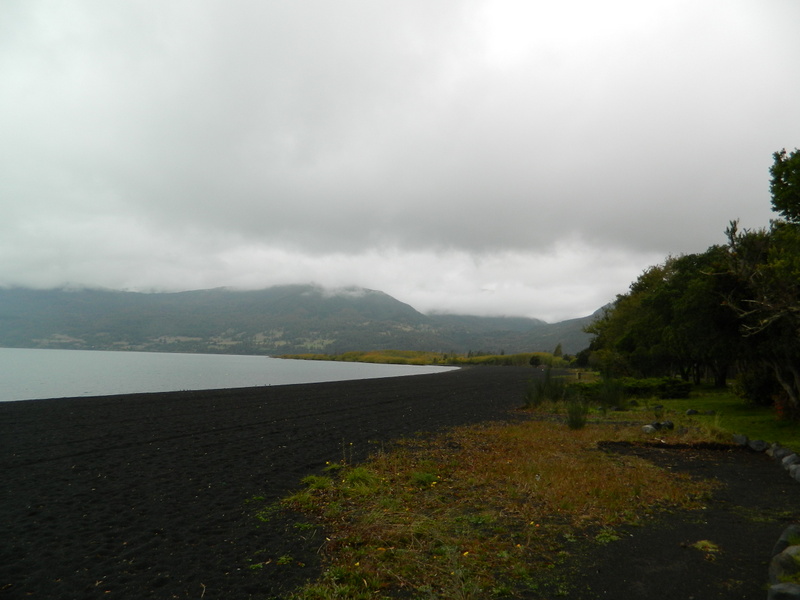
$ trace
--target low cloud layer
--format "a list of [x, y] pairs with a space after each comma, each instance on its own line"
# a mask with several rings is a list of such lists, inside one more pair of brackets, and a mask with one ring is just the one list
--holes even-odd
[[739, 217], [747, 227], [765, 226], [770, 218], [768, 185], [772, 151], [800, 146], [800, 36], [800, 6], [794, 0], [596, 3], [583, 0], [559, 3], [474, 1], [378, 3], [362, 0], [339, 2], [9, 2], [0, 32], [0, 204], [0, 285], [83, 285], [144, 290], [172, 290], [219, 286], [256, 287], [300, 281], [381, 289], [423, 310], [526, 315], [553, 320], [586, 315], [624, 290], [641, 270], [671, 254], [700, 251], [722, 240], [727, 221]]

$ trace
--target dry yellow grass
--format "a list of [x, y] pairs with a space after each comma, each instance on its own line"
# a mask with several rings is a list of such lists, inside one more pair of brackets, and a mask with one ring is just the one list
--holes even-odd
[[521, 591], [559, 584], [553, 565], [565, 559], [572, 545], [614, 540], [614, 526], [646, 519], [658, 510], [699, 508], [713, 485], [670, 473], [638, 458], [611, 454], [598, 449], [598, 441], [636, 438], [638, 427], [591, 424], [580, 430], [570, 430], [565, 424], [544, 420], [534, 420], [513, 424], [491, 424], [457, 429], [434, 439], [405, 441], [358, 467], [345, 466], [331, 475], [332, 484], [302, 491], [287, 503], [315, 515], [326, 526], [328, 567], [324, 578], [300, 591], [297, 598], [381, 598], [389, 587], [412, 590], [417, 598], [483, 598], [512, 596]]

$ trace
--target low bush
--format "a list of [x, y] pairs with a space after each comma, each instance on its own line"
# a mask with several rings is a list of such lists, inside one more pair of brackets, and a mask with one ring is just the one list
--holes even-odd
[[736, 380], [734, 387], [735, 393], [746, 401], [759, 406], [770, 406], [774, 404], [775, 398], [779, 396], [782, 389], [776, 379], [772, 370], [768, 366], [759, 365], [757, 366], [750, 366], [742, 370]]
[[574, 430], [581, 429], [586, 425], [589, 410], [588, 403], [579, 395], [575, 394], [568, 398], [566, 402], [567, 408], [567, 424], [569, 428]]
[[552, 374], [552, 369], [548, 367], [545, 371], [544, 377], [530, 380], [525, 395], [525, 404], [526, 408], [531, 408], [539, 406], [545, 401], [550, 401], [557, 402], [563, 400], [566, 392], [567, 386], [566, 380], [561, 377], [557, 377]]
[[624, 402], [624, 398], [648, 398], [673, 399], [688, 398], [692, 387], [691, 383], [678, 379], [665, 377], [640, 379], [627, 377], [618, 379], [605, 379], [589, 382], [581, 381], [572, 383], [571, 386], [576, 388], [587, 398], [604, 406], [613, 406]]

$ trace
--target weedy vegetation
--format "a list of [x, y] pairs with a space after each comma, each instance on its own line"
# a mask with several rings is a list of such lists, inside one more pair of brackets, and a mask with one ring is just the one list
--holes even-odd
[[[357, 466], [345, 460], [330, 463], [322, 474], [304, 478], [302, 488], [281, 502], [283, 509], [301, 513], [304, 521], [324, 531], [322, 575], [294, 592], [292, 600], [409, 598], [444, 599], [514, 598], [533, 593], [550, 598], [570, 593], [577, 556], [620, 540], [622, 526], [640, 524], [667, 510], [701, 510], [716, 484], [672, 473], [636, 457], [601, 451], [600, 441], [652, 442], [653, 437], [642, 432], [641, 425], [652, 420], [655, 412], [675, 423], [675, 429], [658, 431], [658, 440], [668, 444], [730, 440], [732, 431], [749, 434], [745, 424], [765, 431], [766, 423], [731, 394], [723, 395], [718, 390], [697, 388], [689, 398], [671, 400], [655, 396], [631, 401], [616, 383], [599, 380], [595, 394], [588, 400], [582, 390], [547, 372], [539, 389], [535, 383], [522, 394], [527, 420], [457, 428], [439, 436], [398, 441]], [[710, 544], [696, 547], [713, 560], [718, 549]], [[771, 434], [782, 432], [773, 414]], [[689, 407], [708, 414], [685, 416]], [[791, 448], [795, 438], [777, 440]]]
[[528, 366], [533, 364], [561, 368], [566, 367], [570, 362], [568, 357], [555, 355], [547, 352], [519, 353], [511, 354], [493, 354], [478, 352], [470, 352], [466, 354], [418, 351], [391, 350], [380, 350], [376, 351], [352, 351], [339, 354], [317, 354], [311, 353], [282, 355], [281, 358], [291, 359], [392, 364], [421, 365], [448, 365], [459, 366], [474, 365], [497, 366]]
[[[432, 439], [402, 441], [359, 465], [339, 465], [322, 486], [317, 478], [306, 478], [306, 487], [284, 501], [284, 505], [323, 526], [326, 536], [323, 551], [327, 561], [322, 577], [294, 593], [294, 600], [334, 598], [383, 598], [400, 589], [416, 598], [478, 598], [513, 597], [530, 590], [562, 592], [568, 588], [567, 572], [555, 568], [588, 544], [609, 544], [618, 538], [614, 526], [642, 522], [663, 509], [698, 509], [714, 485], [671, 474], [637, 458], [612, 455], [597, 450], [597, 441], [630, 437], [625, 429], [590, 423], [577, 430], [562, 422], [534, 420], [516, 424], [493, 424], [461, 428]], [[586, 403], [581, 401], [581, 416], [589, 415]]]

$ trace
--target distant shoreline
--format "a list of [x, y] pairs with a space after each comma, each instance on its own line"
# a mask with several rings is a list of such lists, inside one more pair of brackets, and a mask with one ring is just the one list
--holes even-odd
[[256, 387], [401, 376], [442, 371], [453, 367], [340, 363], [312, 363], [257, 356], [105, 351], [88, 351], [0, 348], [0, 368], [4, 373], [3, 387], [0, 391], [0, 402], [55, 398], [124, 395], [124, 394]]

